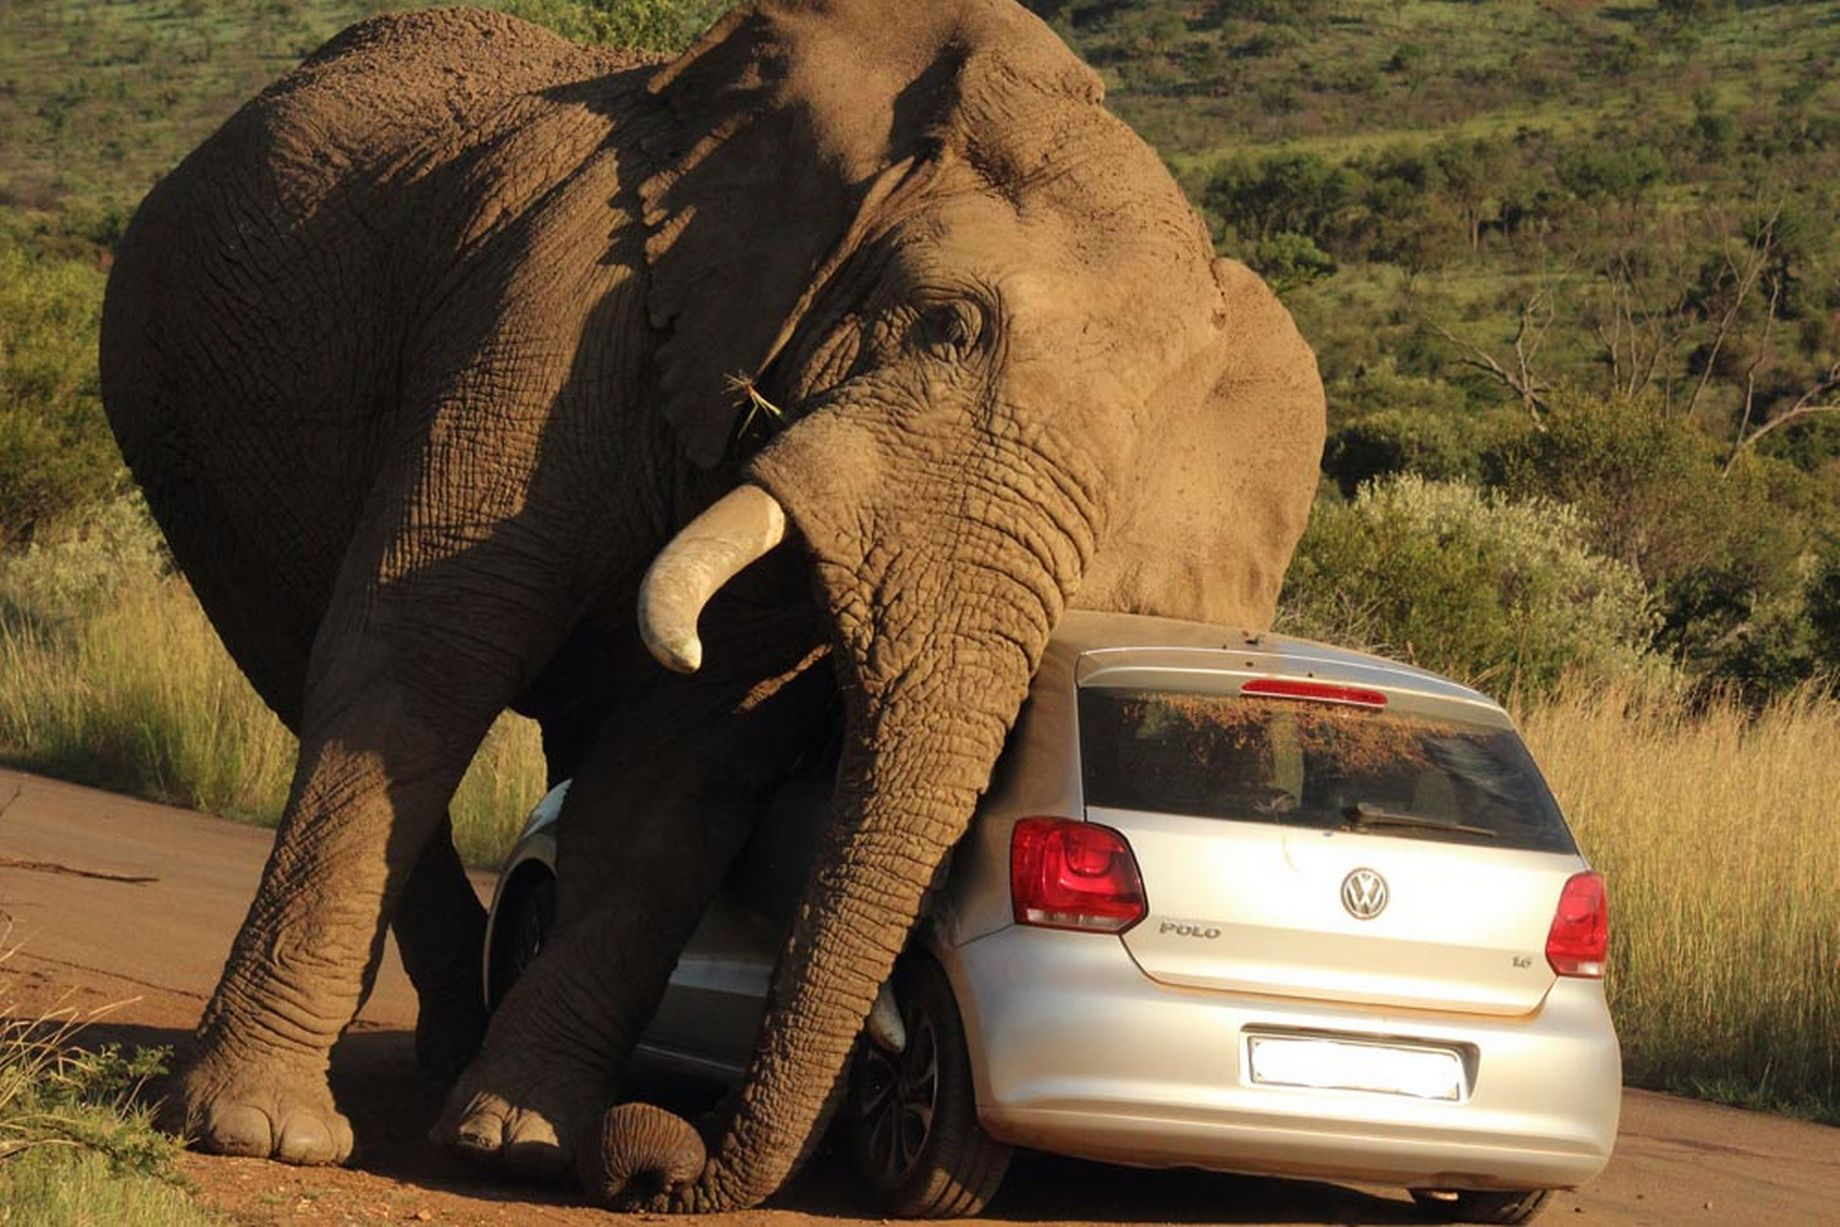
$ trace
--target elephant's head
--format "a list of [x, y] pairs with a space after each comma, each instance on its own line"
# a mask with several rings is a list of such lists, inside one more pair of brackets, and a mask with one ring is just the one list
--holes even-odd
[[[651, 85], [687, 135], [669, 166], [647, 186], [649, 283], [667, 411], [689, 456], [710, 468], [737, 454], [745, 483], [682, 532], [654, 563], [641, 608], [647, 641], [667, 664], [695, 668], [700, 603], [790, 527], [812, 568], [850, 718], [836, 811], [738, 1109], [700, 1177], [664, 1200], [680, 1208], [752, 1203], [773, 1191], [806, 1144], [872, 1000], [902, 947], [935, 870], [967, 824], [1050, 634], [1067, 604], [1262, 626], [1270, 618], [1282, 572], [1307, 515], [1323, 434], [1323, 398], [1312, 356], [1269, 291], [1242, 266], [1215, 260], [1205, 230], [1154, 153], [1101, 106], [1102, 85], [1041, 22], [1010, 1], [791, 0], [740, 8]], [[659, 1134], [606, 1137], [619, 1172], [673, 1167], [623, 1153]], [[744, 375], [769, 405], [750, 414], [727, 380]]]

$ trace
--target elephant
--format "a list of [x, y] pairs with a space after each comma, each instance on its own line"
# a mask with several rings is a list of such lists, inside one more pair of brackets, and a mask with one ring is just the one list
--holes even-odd
[[[1159, 158], [1104, 106], [1100, 78], [1013, 0], [754, 0], [674, 59], [577, 45], [512, 17], [464, 8], [378, 16], [348, 28], [251, 101], [151, 190], [122, 238], [105, 297], [101, 360], [106, 413], [174, 555], [239, 667], [299, 738], [299, 760], [269, 861], [166, 1106], [203, 1149], [304, 1163], [343, 1162], [353, 1141], [326, 1082], [330, 1049], [363, 1003], [391, 926], [421, 1003], [417, 1053], [456, 1081], [435, 1137], [479, 1162], [537, 1175], [580, 1169], [608, 1202], [671, 1212], [750, 1206], [776, 1190], [817, 1136], [847, 1056], [1012, 728], [1048, 636], [1069, 606], [1264, 627], [1312, 500], [1325, 428], [1314, 356], [1273, 294], [1246, 266], [1223, 258]], [[769, 793], [834, 707], [842, 711], [834, 798], [744, 1081], [701, 1127], [647, 1104], [608, 1106], [673, 959]], [[451, 841], [445, 807], [488, 725], [508, 707], [537, 720], [551, 777], [575, 777], [563, 818], [559, 933], [488, 1023], [478, 994], [481, 915]]]

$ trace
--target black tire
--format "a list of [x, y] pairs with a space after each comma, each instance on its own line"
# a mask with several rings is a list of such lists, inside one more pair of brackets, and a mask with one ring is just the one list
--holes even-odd
[[1442, 1191], [1413, 1189], [1409, 1191], [1417, 1204], [1436, 1213], [1442, 1221], [1483, 1224], [1519, 1224], [1528, 1222], [1542, 1210], [1551, 1196], [1551, 1190], [1517, 1191], [1480, 1191], [1476, 1190]]
[[532, 877], [518, 886], [507, 907], [499, 914], [494, 928], [492, 974], [489, 986], [489, 1007], [495, 1009], [504, 999], [513, 984], [530, 966], [553, 932], [556, 908], [556, 880], [548, 871], [531, 870]]
[[903, 1053], [887, 1053], [865, 1035], [852, 1060], [846, 1106], [848, 1132], [854, 1165], [890, 1216], [909, 1218], [949, 1218], [979, 1214], [995, 1193], [1008, 1167], [1012, 1148], [986, 1135], [977, 1120], [974, 1088], [962, 1021], [948, 979], [932, 959], [913, 955], [896, 970], [895, 996], [908, 1036]]

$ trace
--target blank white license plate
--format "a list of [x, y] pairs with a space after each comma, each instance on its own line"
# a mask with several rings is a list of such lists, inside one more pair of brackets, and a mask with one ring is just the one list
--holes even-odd
[[1459, 1100], [1465, 1088], [1462, 1058], [1452, 1050], [1346, 1042], [1319, 1038], [1249, 1036], [1249, 1070], [1252, 1082], [1259, 1084], [1386, 1093], [1436, 1100]]

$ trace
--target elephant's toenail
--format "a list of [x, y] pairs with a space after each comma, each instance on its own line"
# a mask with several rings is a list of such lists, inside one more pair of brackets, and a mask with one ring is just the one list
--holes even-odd
[[455, 1144], [464, 1149], [484, 1151], [497, 1149], [500, 1130], [484, 1124], [464, 1124], [455, 1131], [454, 1139]]
[[270, 1157], [273, 1153], [274, 1139], [271, 1122], [268, 1116], [257, 1108], [246, 1106], [235, 1106], [215, 1112], [199, 1140], [203, 1148], [220, 1154], [240, 1156]]
[[289, 1117], [283, 1127], [277, 1150], [278, 1156], [286, 1161], [303, 1164], [322, 1164], [334, 1162], [338, 1157], [330, 1135], [322, 1123], [308, 1116], [296, 1114]]

